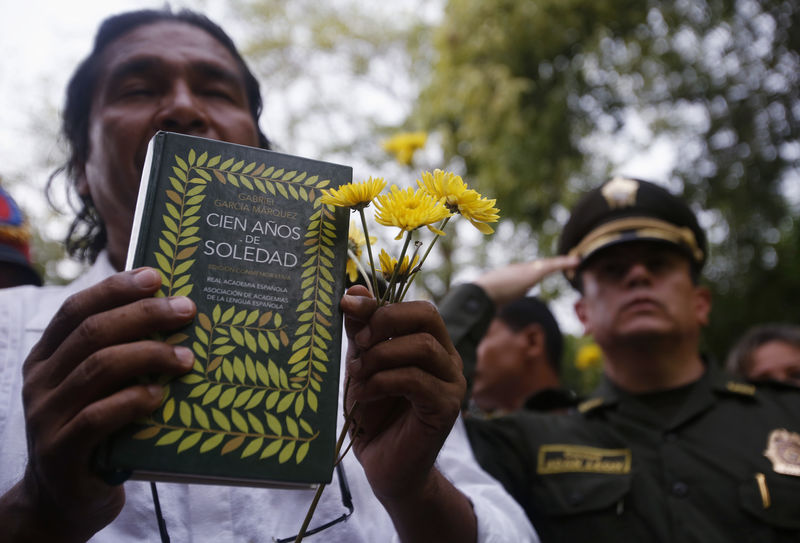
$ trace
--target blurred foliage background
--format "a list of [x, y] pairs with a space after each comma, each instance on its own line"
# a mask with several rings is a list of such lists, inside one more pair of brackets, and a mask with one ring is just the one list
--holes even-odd
[[[262, 18], [253, 19], [267, 39], [253, 42], [252, 57], [275, 60], [275, 34], [264, 21], [279, 21], [287, 33], [277, 48], [289, 66], [270, 66], [269, 75], [309, 67], [298, 58], [301, 43], [335, 57], [359, 78], [373, 87], [402, 94], [411, 106], [398, 122], [386, 122], [379, 111], [354, 116], [366, 124], [332, 144], [330, 149], [360, 156], [377, 169], [384, 158], [371, 142], [393, 130], [426, 130], [441, 150], [440, 163], [462, 174], [481, 191], [496, 198], [508, 227], [485, 246], [472, 248], [469, 260], [480, 268], [553, 252], [554, 242], [577, 193], [606, 179], [637, 154], [670, 166], [664, 177], [653, 179], [686, 196], [700, 214], [711, 243], [706, 279], [714, 293], [714, 311], [704, 339], [710, 356], [722, 359], [731, 342], [752, 324], [769, 321], [800, 322], [795, 306], [782, 300], [800, 300], [800, 167], [800, 84], [800, 35], [790, 29], [800, 27], [800, 4], [787, 0], [685, 0], [669, 1], [591, 0], [448, 0], [438, 20], [417, 11], [364, 10], [362, 3], [340, 2], [329, 11], [309, 9], [312, 18], [291, 22], [289, 8], [276, 1], [256, 1], [249, 4]], [[453, 268], [438, 267], [440, 282], [427, 280], [429, 294], [436, 300], [454, 278]], [[334, 118], [353, 105], [316, 103], [316, 113]], [[565, 285], [557, 280], [544, 284], [544, 296], [560, 296]], [[455, 247], [445, 245], [443, 263], [453, 263]], [[352, 100], [352, 93], [343, 92], [338, 99]]]
[[[730, 344], [750, 325], [770, 321], [800, 322], [793, 300], [800, 300], [800, 137], [800, 32], [800, 4], [795, 0], [406, 0], [390, 3], [368, 3], [351, 0], [236, 0], [222, 22], [242, 48], [263, 84], [266, 106], [262, 124], [281, 150], [354, 165], [357, 180], [374, 174], [408, 186], [422, 169], [452, 168], [483, 194], [496, 198], [503, 220], [496, 234], [485, 240], [458, 233], [443, 244], [424, 282], [425, 295], [438, 300], [453, 281], [473, 277], [482, 269], [554, 252], [554, 242], [578, 193], [614, 174], [639, 175], [683, 193], [699, 213], [711, 243], [706, 279], [714, 293], [714, 311], [704, 339], [710, 355], [722, 360]], [[409, 166], [393, 162], [379, 143], [399, 131], [427, 131], [428, 142]], [[60, 259], [52, 234], [37, 252], [51, 282], [65, 280], [64, 270], [46, 263]], [[547, 298], [563, 297], [567, 287], [559, 277], [545, 281], [540, 293]], [[26, 184], [25, 174], [0, 171], [6, 183]], [[573, 359], [584, 339], [574, 338]], [[46, 129], [41, 137], [53, 137], [53, 129]]]
[[459, 156], [477, 183], [495, 196], [507, 219], [532, 223], [539, 247], [546, 253], [558, 231], [563, 204], [569, 204], [579, 188], [596, 185], [619, 165], [600, 149], [604, 143], [622, 134], [633, 120], [643, 124], [650, 137], [626, 143], [641, 153], [658, 138], [667, 138], [678, 157], [664, 182], [672, 189], [683, 192], [698, 210], [709, 209], [702, 221], [712, 237], [711, 259], [706, 275], [714, 292], [714, 313], [705, 337], [710, 352], [723, 357], [730, 340], [752, 323], [775, 320], [798, 321], [797, 309], [779, 299], [799, 300], [798, 252], [800, 184], [798, 126], [800, 119], [800, 34], [791, 31], [800, 21], [800, 4], [789, 1], [580, 1], [540, 0], [535, 2], [451, 0], [435, 37], [438, 56], [430, 83], [425, 88], [414, 113], [442, 134], [445, 157]]

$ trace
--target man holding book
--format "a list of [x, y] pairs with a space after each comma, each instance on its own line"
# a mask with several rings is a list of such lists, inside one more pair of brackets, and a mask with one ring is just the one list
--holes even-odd
[[[182, 375], [192, 368], [194, 355], [190, 349], [144, 338], [180, 327], [193, 319], [197, 308], [187, 297], [155, 298], [162, 277], [151, 268], [119, 272], [123, 268], [147, 142], [158, 129], [267, 148], [269, 143], [257, 125], [261, 102], [258, 85], [227, 35], [209, 20], [190, 12], [142, 11], [109, 18], [99, 30], [92, 53], [77, 70], [68, 88], [64, 130], [72, 151], [65, 169], [83, 204], [66, 244], [71, 253], [95, 263], [82, 277], [67, 287], [21, 287], [0, 294], [0, 541], [143, 541], [157, 538], [153, 501], [146, 483], [105, 484], [90, 468], [93, 451], [111, 433], [158, 408], [164, 388], [139, 380], [151, 374]], [[316, 511], [319, 522], [347, 518], [342, 510], [356, 508], [348, 523], [331, 522], [325, 533], [328, 541], [537, 541], [534, 531], [512, 499], [473, 462], [460, 426], [451, 434], [464, 390], [459, 358], [437, 313], [426, 303], [412, 303], [380, 308], [357, 287], [341, 301], [353, 354], [347, 361], [353, 398], [368, 406], [353, 445], [356, 454], [345, 457], [346, 479], [339, 473]], [[296, 533], [311, 499], [309, 491], [177, 485], [160, 485], [161, 537], [184, 541], [265, 541]]]

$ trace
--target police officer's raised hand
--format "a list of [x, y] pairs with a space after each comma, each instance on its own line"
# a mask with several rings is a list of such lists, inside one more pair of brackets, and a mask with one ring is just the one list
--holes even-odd
[[112, 432], [157, 408], [162, 398], [161, 386], [137, 384], [137, 378], [151, 374], [182, 374], [191, 368], [194, 358], [188, 349], [142, 338], [158, 331], [170, 330], [187, 323], [196, 311], [194, 304], [186, 298], [152, 298], [162, 281], [155, 270], [144, 268], [136, 271], [120, 273], [69, 298], [54, 317], [25, 362], [23, 391], [29, 459], [23, 479], [0, 499], [0, 524], [13, 541], [85, 541], [117, 516], [124, 503], [123, 486], [108, 486], [91, 471], [90, 460], [93, 449]]
[[511, 264], [507, 266], [489, 271], [473, 282], [482, 288], [490, 299], [497, 305], [501, 305], [525, 295], [527, 291], [547, 276], [555, 272], [573, 269], [578, 265], [579, 261], [578, 257], [572, 256], [559, 256], [548, 258], [544, 258], [526, 262]]

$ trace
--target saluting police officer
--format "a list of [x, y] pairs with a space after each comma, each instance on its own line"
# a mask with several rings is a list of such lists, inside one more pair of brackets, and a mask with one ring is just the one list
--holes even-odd
[[[571, 415], [519, 414], [493, 421], [468, 420], [468, 429], [479, 460], [524, 507], [544, 542], [800, 542], [800, 390], [787, 384], [755, 385], [736, 380], [705, 360], [699, 353], [700, 331], [708, 322], [711, 305], [709, 290], [698, 282], [707, 252], [705, 235], [687, 204], [657, 185], [634, 179], [615, 178], [585, 195], [576, 205], [560, 239], [559, 252], [578, 261], [565, 272], [581, 296], [575, 305], [577, 316], [604, 352], [604, 384]], [[531, 274], [516, 274], [517, 284], [530, 283]]]

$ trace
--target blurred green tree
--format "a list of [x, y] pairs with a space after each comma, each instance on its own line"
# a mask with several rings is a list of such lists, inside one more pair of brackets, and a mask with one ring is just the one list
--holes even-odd
[[277, 146], [291, 148], [293, 153], [311, 149], [316, 155], [331, 159], [341, 156], [357, 166], [385, 166], [393, 162], [380, 142], [402, 128], [408, 116], [422, 80], [432, 64], [431, 26], [436, 17], [420, 10], [421, 1], [409, 0], [389, 4], [361, 2], [357, 0], [320, 1], [316, 0], [240, 0], [238, 9], [248, 37], [244, 52], [262, 81], [265, 98], [265, 121], [268, 134], [278, 132]]
[[[712, 243], [707, 274], [715, 294], [715, 308], [706, 337], [708, 350], [718, 357], [747, 326], [764, 321], [798, 321], [800, 317], [787, 301], [799, 295], [800, 243], [800, 142], [797, 135], [800, 116], [800, 33], [800, 5], [794, 0], [440, 0], [366, 4], [357, 0], [317, 1], [240, 0], [231, 6], [242, 26], [225, 24], [246, 46], [246, 55], [261, 76], [267, 101], [266, 129], [282, 150], [355, 164], [357, 178], [378, 174], [402, 183], [409, 171], [389, 161], [379, 142], [396, 130], [428, 130], [432, 143], [414, 167], [447, 167], [458, 172], [485, 194], [495, 197], [506, 220], [488, 245], [459, 236], [434, 265], [444, 273], [426, 282], [433, 298], [445, 291], [455, 273], [551, 252], [554, 240], [578, 191], [603, 179], [637, 154], [669, 167], [655, 179], [684, 192], [701, 213]], [[45, 235], [38, 252], [51, 280], [60, 281], [75, 272], [64, 272], [56, 247], [58, 235]], [[33, 172], [3, 171], [7, 183], [27, 187]], [[51, 223], [50, 211], [31, 210], [37, 224]], [[546, 283], [546, 295], [564, 283]], [[441, 145], [443, 157], [431, 151]]]
[[[280, 136], [276, 138], [278, 148], [353, 165], [356, 182], [371, 176], [385, 177], [390, 184], [413, 186], [421, 171], [447, 167], [436, 153], [436, 140], [416, 152], [412, 163], [399, 163], [381, 144], [398, 132], [416, 131], [420, 124], [410, 114], [423, 82], [429, 80], [435, 50], [432, 44], [433, 29], [441, 19], [441, 2], [402, 1], [386, 4], [344, 0], [333, 2], [302, 0], [289, 3], [276, 0], [245, 0], [242, 11], [250, 39], [245, 49], [263, 83], [266, 98], [265, 115], [268, 135], [276, 128]], [[477, 248], [480, 243], [450, 234], [438, 242], [415, 288], [423, 290], [422, 296], [437, 299], [446, 292], [454, 277], [459, 256], [454, 238], [459, 237], [459, 248]]]
[[798, 260], [800, 193], [800, 84], [800, 34], [790, 31], [800, 23], [800, 4], [792, 0], [690, 0], [633, 2], [629, 0], [449, 0], [435, 39], [437, 56], [431, 76], [413, 114], [420, 124], [441, 134], [446, 160], [460, 160], [478, 188], [497, 197], [504, 217], [531, 223], [536, 244], [547, 253], [578, 190], [596, 184], [621, 166], [620, 146], [642, 154], [665, 142], [675, 155], [665, 181], [672, 190], [682, 190], [695, 207], [713, 210], [700, 215], [713, 243], [707, 274], [715, 296], [715, 309], [705, 338], [709, 352], [722, 359], [729, 345], [748, 325], [769, 320], [800, 321], [796, 309], [783, 301], [800, 292]]

